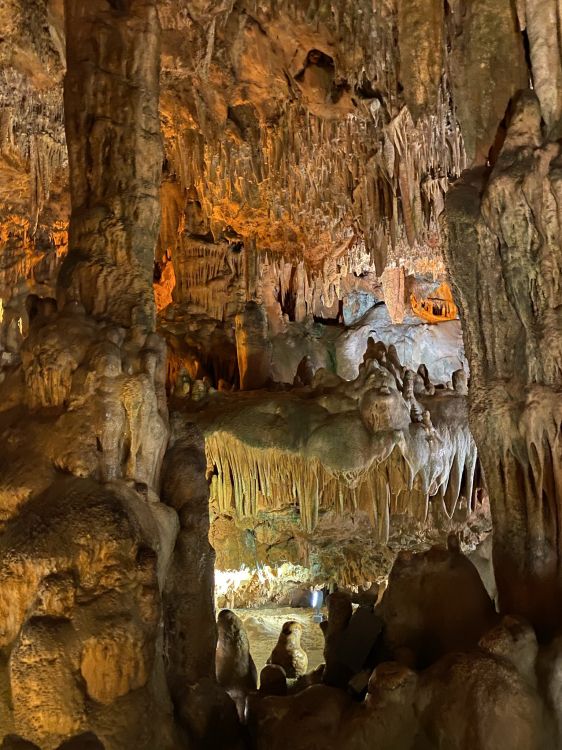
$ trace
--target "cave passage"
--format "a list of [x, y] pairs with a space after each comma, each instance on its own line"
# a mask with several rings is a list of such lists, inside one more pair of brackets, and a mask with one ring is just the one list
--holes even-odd
[[0, 750], [498, 750], [562, 749], [562, 436], [562, 65], [560, 4], [553, 0], [397, 0], [373, 1], [215, 0], [16, 0], [0, 3], [2, 38], [0, 89]]

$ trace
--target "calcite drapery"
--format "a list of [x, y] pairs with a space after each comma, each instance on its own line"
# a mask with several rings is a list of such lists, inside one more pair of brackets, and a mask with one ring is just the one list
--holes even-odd
[[162, 147], [158, 106], [160, 58], [160, 35], [156, 4], [151, 0], [120, 2], [65, 0], [68, 70], [65, 81], [65, 117], [70, 167], [72, 212], [68, 253], [59, 276], [59, 293], [63, 299], [80, 301], [91, 314], [108, 317], [120, 325], [139, 324], [149, 328], [154, 326], [155, 307], [152, 286], [154, 254], [160, 223], [159, 197], [162, 161]]
[[541, 130], [541, 110], [536, 95], [526, 91], [514, 102], [512, 118], [503, 147], [492, 173], [470, 172], [451, 194], [447, 204], [449, 243], [447, 253], [451, 278], [457, 292], [471, 374], [470, 420], [489, 488], [494, 525], [494, 561], [501, 609], [521, 613], [546, 631], [560, 623], [561, 610], [553, 604], [562, 594], [561, 558], [562, 500], [562, 444], [559, 437], [562, 418], [561, 364], [562, 360], [562, 259], [561, 180], [562, 157], [559, 143], [544, 140]]
[[[196, 416], [204, 431], [211, 483], [211, 499], [220, 513], [235, 513], [239, 517], [256, 517], [261, 510], [279, 510], [293, 503], [298, 510], [302, 527], [310, 534], [317, 525], [320, 511], [335, 509], [342, 514], [358, 511], [369, 516], [380, 541], [388, 541], [390, 515], [408, 514], [424, 523], [428, 516], [430, 497], [434, 497], [445, 515], [451, 519], [462, 495], [467, 515], [473, 509], [476, 450], [468, 429], [464, 392], [439, 389], [415, 374], [409, 391], [402, 383], [406, 376], [393, 347], [372, 343], [355, 381], [346, 381], [327, 371], [317, 371], [311, 385], [295, 393], [263, 394], [235, 400], [226, 396]], [[426, 421], [422, 422], [423, 407], [413, 398], [413, 388], [426, 409], [430, 409], [435, 427], [426, 411]]]

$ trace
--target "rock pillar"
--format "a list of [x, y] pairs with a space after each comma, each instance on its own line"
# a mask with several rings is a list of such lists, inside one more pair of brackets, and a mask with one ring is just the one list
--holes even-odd
[[244, 311], [236, 316], [236, 340], [237, 354], [240, 377], [240, 390], [251, 390], [265, 387], [271, 376], [271, 345], [269, 337], [267, 316], [263, 307], [254, 301], [246, 303]]
[[161, 179], [162, 151], [158, 106], [159, 102], [160, 36], [156, 1], [150, 0], [66, 0], [67, 70], [64, 95], [66, 128], [69, 157], [72, 208], [68, 253], [59, 276], [59, 295], [62, 299], [79, 301], [89, 313], [128, 327], [133, 323], [152, 329], [155, 311], [152, 285], [155, 251], [160, 221], [159, 192]]
[[562, 595], [562, 443], [559, 432], [562, 419], [562, 152], [560, 143], [544, 140], [541, 128], [541, 110], [535, 94], [526, 91], [513, 104], [513, 112], [503, 147], [492, 171], [471, 171], [449, 194], [446, 211], [449, 237], [447, 259], [461, 313], [470, 371], [470, 420], [489, 490], [494, 527], [494, 562], [501, 610], [527, 616], [545, 634], [562, 622], [562, 611], [557, 603]]

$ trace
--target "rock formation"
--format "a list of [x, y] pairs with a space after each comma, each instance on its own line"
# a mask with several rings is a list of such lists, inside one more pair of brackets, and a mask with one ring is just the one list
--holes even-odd
[[290, 621], [284, 624], [276, 646], [273, 650], [268, 662], [273, 665], [281, 666], [287, 678], [297, 678], [306, 674], [308, 665], [308, 659], [306, 653], [301, 645], [301, 639], [302, 627], [298, 622]]
[[[449, 244], [447, 253], [460, 301], [471, 373], [470, 420], [493, 502], [494, 530], [494, 560], [500, 604], [504, 611], [521, 613], [548, 631], [557, 626], [560, 615], [552, 606], [562, 584], [558, 570], [561, 551], [559, 542], [560, 464], [559, 430], [561, 421], [560, 372], [561, 335], [559, 274], [562, 263], [558, 209], [558, 144], [550, 141], [541, 131], [541, 106], [536, 94], [522, 93], [514, 102], [505, 140], [494, 167], [488, 174], [470, 172], [454, 190], [448, 203]], [[466, 250], [479, 258], [477, 264], [465, 264]]]
[[66, 48], [67, 73], [65, 79], [65, 124], [68, 148], [72, 213], [70, 218], [69, 249], [58, 278], [59, 296], [62, 301], [79, 301], [92, 315], [109, 318], [118, 325], [154, 328], [154, 310], [152, 283], [155, 247], [159, 228], [159, 193], [162, 153], [159, 118], [160, 30], [156, 4], [152, 3], [106, 3], [101, 1], [89, 4], [86, 12], [80, 2], [65, 2]]
[[218, 632], [216, 659], [216, 674], [218, 683], [226, 690], [235, 703], [241, 720], [244, 716], [246, 698], [249, 693], [257, 688], [257, 671], [250, 652], [249, 640], [243, 625], [237, 615], [229, 610], [222, 610], [217, 618]]
[[[562, 109], [561, 12], [556, 0], [310, 0], [4, 0], [0, 5], [0, 731], [0, 748], [140, 750], [368, 748], [553, 750], [561, 745], [560, 597], [562, 593], [560, 514], [562, 479], [560, 146]], [[324, 663], [307, 674], [306, 635], [297, 612], [282, 612], [260, 665], [272, 653], [258, 686], [251, 641], [234, 607], [263, 604], [310, 607], [312, 592], [328, 591], [327, 612], [313, 614], [324, 634]]]

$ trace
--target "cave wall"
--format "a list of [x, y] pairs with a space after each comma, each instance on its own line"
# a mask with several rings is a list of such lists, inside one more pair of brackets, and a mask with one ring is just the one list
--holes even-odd
[[[501, 607], [522, 613], [548, 632], [557, 625], [559, 614], [552, 604], [559, 592], [559, 542], [561, 489], [560, 480], [560, 334], [561, 330], [559, 277], [562, 260], [559, 236], [559, 146], [546, 136], [546, 118], [535, 93], [524, 93], [513, 103], [513, 112], [503, 146], [493, 170], [468, 174], [451, 194], [446, 208], [449, 231], [448, 259], [463, 313], [463, 325], [471, 371], [471, 428], [476, 439], [491, 495], [494, 524], [494, 555]], [[465, 260], [467, 252], [479, 259], [469, 272]]]
[[[154, 331], [153, 260], [158, 232], [161, 153], [158, 114], [159, 49], [160, 29], [155, 3], [82, 3], [66, 2], [68, 68], [66, 77], [65, 110], [70, 163], [72, 213], [69, 230], [69, 248], [60, 272], [57, 296], [29, 296], [20, 367], [11, 367], [4, 381], [0, 425], [3, 441], [0, 593], [1, 613], [0, 732], [53, 750], [66, 741], [90, 736], [104, 748], [176, 748], [186, 730], [174, 721], [174, 694], [169, 688], [164, 653], [174, 660], [174, 647], [165, 649], [163, 625], [164, 587], [175, 566], [174, 546], [184, 532], [174, 505], [159, 502], [160, 472], [170, 433], [165, 388], [165, 344]], [[185, 675], [191, 682], [210, 673], [209, 662]], [[214, 650], [214, 628], [201, 627], [208, 653]], [[200, 606], [214, 622], [213, 602], [208, 595]], [[212, 560], [211, 564], [205, 592], [212, 591]], [[97, 43], [91, 27], [103, 31]]]

